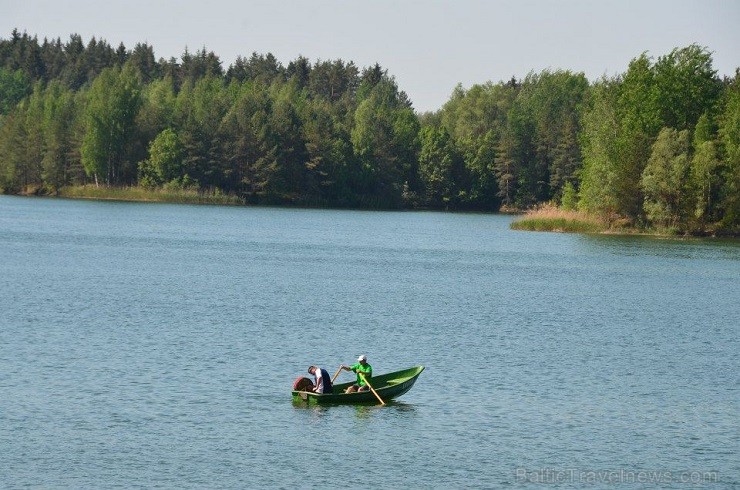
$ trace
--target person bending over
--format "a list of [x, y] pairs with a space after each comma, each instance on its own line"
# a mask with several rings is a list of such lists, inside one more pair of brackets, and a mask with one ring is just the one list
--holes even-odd
[[324, 369], [313, 365], [308, 368], [308, 373], [314, 375], [315, 379], [315, 386], [313, 390], [314, 392], [322, 394], [331, 394], [333, 390], [331, 379], [329, 373]]

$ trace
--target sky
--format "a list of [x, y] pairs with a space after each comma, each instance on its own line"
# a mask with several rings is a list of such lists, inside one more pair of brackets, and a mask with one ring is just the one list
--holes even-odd
[[355, 62], [360, 68], [379, 63], [409, 95], [417, 112], [437, 110], [448, 100], [457, 83], [467, 88], [475, 84], [521, 78], [533, 71], [564, 69], [583, 73], [591, 80], [626, 72], [630, 60], [645, 52], [655, 58], [669, 53], [672, 49], [696, 43], [713, 51], [714, 68], [722, 75], [733, 75], [740, 64], [740, 0], [438, 0], [326, 0], [281, 1], [223, 0], [0, 0], [0, 37], [7, 39], [14, 28], [40, 37], [68, 39], [73, 32], [81, 35], [86, 43], [93, 35], [117, 47], [121, 41], [131, 50], [138, 41], [152, 44], [157, 58], [180, 57], [186, 47], [192, 52], [204, 48], [219, 55], [225, 69], [239, 56], [271, 52], [284, 66], [301, 55], [312, 61], [341, 59]]

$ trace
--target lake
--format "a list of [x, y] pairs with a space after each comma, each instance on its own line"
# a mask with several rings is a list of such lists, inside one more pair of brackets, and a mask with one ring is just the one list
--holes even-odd
[[[562, 488], [620, 483], [640, 489], [647, 481], [681, 489], [686, 483], [728, 488], [740, 486], [740, 243], [736, 241], [667, 239], [518, 232], [509, 230], [512, 217], [503, 215], [315, 210], [80, 201], [0, 196], [0, 486], [59, 488], [161, 487], [172, 488], [334, 488], [533, 487], [543, 483]], [[307, 407], [291, 403], [291, 383], [315, 363], [334, 373], [339, 365], [353, 363], [359, 354], [367, 354], [376, 374], [421, 364], [427, 367], [411, 391], [387, 406]]]

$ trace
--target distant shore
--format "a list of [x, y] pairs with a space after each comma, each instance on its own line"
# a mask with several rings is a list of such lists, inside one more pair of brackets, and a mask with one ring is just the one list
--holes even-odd
[[153, 202], [191, 204], [246, 205], [245, 199], [232, 195], [227, 195], [220, 192], [204, 192], [191, 189], [181, 189], [147, 188], [138, 186], [122, 187], [83, 185], [81, 186], [65, 186], [53, 192], [40, 188], [28, 188], [18, 195], [30, 196], [55, 197], [74, 199], [105, 200], [135, 202]]
[[[623, 219], [617, 219], [610, 221], [583, 212], [546, 205], [526, 212], [511, 208], [501, 209], [498, 214], [520, 214], [511, 224], [511, 229], [521, 231], [538, 231], [543, 232], [632, 235], [667, 237], [705, 237], [740, 238], [740, 230], [709, 229], [693, 233], [685, 233], [678, 229], [666, 228], [644, 228], [635, 226]], [[104, 200], [130, 202], [149, 202], [243, 206], [252, 204], [242, 197], [215, 192], [206, 192], [190, 189], [147, 188], [138, 186], [122, 187], [83, 185], [81, 186], [67, 186], [51, 193], [41, 188], [28, 188], [19, 194], [26, 196], [56, 197], [72, 199]], [[263, 204], [290, 206], [290, 201], [274, 202]], [[427, 207], [419, 210], [429, 210]]]
[[[443, 209], [425, 206], [406, 208], [384, 207], [374, 201], [360, 202], [355, 205], [340, 206], [333, 203], [314, 200], [307, 200], [297, 195], [262, 195], [258, 194], [248, 197], [225, 193], [217, 189], [215, 191], [160, 187], [152, 188], [140, 186], [96, 186], [88, 183], [88, 185], [66, 186], [56, 190], [50, 190], [41, 186], [28, 186], [15, 195], [77, 199], [102, 200], [136, 202], [150, 202], [246, 206], [254, 205], [259, 206], [301, 207], [310, 208], [335, 209], [388, 210], [409, 210], [428, 211], [432, 210], [447, 211]], [[522, 210], [499, 210], [499, 214], [519, 214]], [[483, 210], [467, 209], [451, 209], [448, 211], [457, 211], [492, 212]]]

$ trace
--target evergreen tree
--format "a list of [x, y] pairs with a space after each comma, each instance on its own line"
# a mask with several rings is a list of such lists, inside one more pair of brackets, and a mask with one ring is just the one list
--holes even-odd
[[311, 70], [308, 79], [308, 89], [313, 96], [322, 97], [331, 102], [336, 101], [345, 95], [354, 97], [359, 81], [357, 68], [352, 62], [346, 63], [341, 60], [333, 61], [317, 61]]
[[307, 58], [300, 56], [300, 57], [289, 63], [286, 69], [286, 78], [295, 81], [301, 89], [308, 86], [312, 69], [310, 62]]
[[355, 205], [353, 183], [353, 175], [357, 174], [349, 133], [345, 129], [335, 115], [331, 103], [323, 99], [318, 98], [310, 100], [304, 115], [302, 127], [307, 155], [306, 168], [306, 186], [310, 199], [329, 204], [344, 206]]
[[140, 78], [145, 85], [160, 77], [160, 68], [155, 59], [153, 47], [145, 43], [137, 43], [128, 58], [129, 62], [137, 69]]
[[257, 171], [258, 161], [262, 158], [265, 151], [269, 149], [264, 141], [269, 115], [272, 109], [272, 102], [264, 85], [247, 82], [242, 85], [237, 98], [223, 119], [220, 131], [223, 136], [223, 156], [228, 164], [228, 177], [226, 183], [226, 188], [244, 195], [251, 201], [256, 200], [258, 195], [262, 193], [265, 182], [258, 180]]
[[74, 147], [76, 142], [74, 135], [77, 117], [77, 107], [74, 95], [71, 91], [63, 87], [59, 81], [52, 81], [45, 90], [44, 97], [43, 129], [45, 142], [42, 163], [42, 178], [45, 185], [52, 190], [56, 190], [69, 183], [72, 177], [72, 168], [74, 164]]
[[26, 137], [22, 111], [18, 110], [6, 117], [0, 125], [0, 189], [7, 193], [16, 193], [25, 189], [29, 183], [29, 177], [24, 156], [25, 150]]
[[463, 173], [462, 157], [457, 151], [451, 138], [444, 127], [436, 128], [428, 126], [421, 129], [420, 133], [421, 147], [419, 158], [419, 170], [424, 189], [424, 202], [434, 207], [442, 207], [455, 206], [459, 204], [461, 187], [460, 183]]
[[85, 48], [81, 36], [77, 34], [72, 34], [69, 40], [64, 46], [65, 61], [63, 70], [60, 76], [64, 84], [73, 90], [78, 90], [88, 81], [87, 76], [87, 71], [84, 65], [84, 54]]
[[253, 52], [249, 59], [238, 56], [234, 64], [230, 66], [226, 74], [227, 81], [236, 80], [240, 82], [248, 81], [252, 81], [268, 85], [278, 79], [283, 79], [285, 70], [275, 57], [270, 53], [263, 55]]
[[227, 163], [222, 156], [222, 141], [219, 129], [225, 115], [233, 103], [221, 77], [207, 76], [194, 83], [189, 81], [182, 87], [176, 101], [174, 119], [184, 150], [183, 171], [202, 188], [215, 188], [225, 184]]
[[497, 159], [502, 163], [504, 159], [498, 153], [503, 135], [506, 130], [508, 113], [518, 90], [502, 83], [496, 84], [487, 83], [483, 85], [475, 85], [466, 91], [459, 85], [455, 89], [449, 101], [445, 104], [440, 112], [440, 122], [450, 134], [463, 155], [467, 174], [467, 180], [462, 191], [469, 206], [481, 209], [496, 210], [499, 204], [496, 163]]
[[362, 164], [363, 182], [363, 192], [375, 206], [386, 207], [401, 207], [404, 187], [410, 173], [417, 164], [419, 142], [418, 137], [419, 125], [411, 110], [400, 103], [396, 84], [391, 80], [384, 80], [376, 85], [369, 94], [359, 105], [355, 113], [355, 123], [351, 137], [355, 154]]
[[46, 81], [58, 80], [61, 76], [64, 70], [66, 62], [64, 48], [59, 37], [50, 41], [45, 39], [41, 47], [41, 57], [44, 64]]

